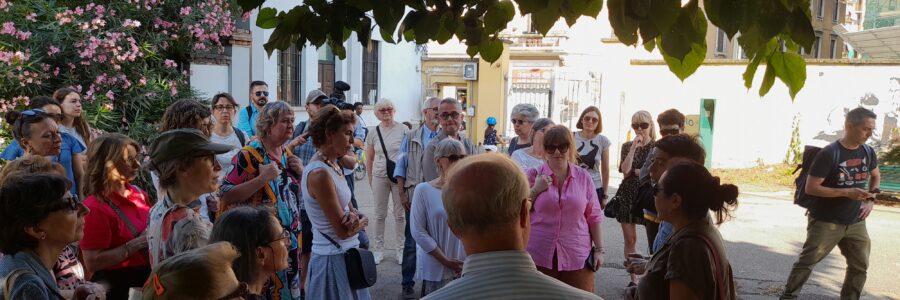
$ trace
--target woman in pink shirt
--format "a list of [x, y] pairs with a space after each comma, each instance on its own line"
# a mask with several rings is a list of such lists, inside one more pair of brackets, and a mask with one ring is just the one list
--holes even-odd
[[539, 271], [577, 288], [590, 292], [594, 290], [594, 274], [603, 262], [603, 247], [601, 223], [603, 215], [591, 175], [577, 164], [574, 137], [569, 129], [561, 125], [556, 125], [546, 130], [543, 141], [546, 162], [543, 166], [527, 171], [533, 202], [531, 221], [531, 231], [527, 247]]

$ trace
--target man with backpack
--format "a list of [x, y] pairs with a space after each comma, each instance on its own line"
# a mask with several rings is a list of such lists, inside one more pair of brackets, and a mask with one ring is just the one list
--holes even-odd
[[237, 127], [241, 130], [247, 133], [252, 137], [256, 137], [255, 125], [258, 118], [259, 112], [268, 101], [269, 92], [267, 83], [263, 81], [253, 81], [250, 85], [250, 102], [246, 108], [239, 111], [239, 119]]
[[808, 209], [807, 237], [800, 255], [789, 276], [781, 299], [796, 299], [800, 290], [809, 277], [815, 265], [831, 252], [836, 245], [840, 248], [847, 261], [846, 277], [841, 290], [841, 299], [859, 299], [865, 283], [870, 251], [870, 239], [868, 235], [865, 221], [874, 207], [875, 194], [879, 193], [880, 174], [874, 149], [864, 144], [870, 138], [875, 127], [877, 115], [867, 109], [860, 107], [850, 111], [845, 118], [844, 135], [839, 141], [830, 144], [817, 153], [809, 169], [803, 171], [808, 173], [805, 183], [798, 181], [798, 203]]

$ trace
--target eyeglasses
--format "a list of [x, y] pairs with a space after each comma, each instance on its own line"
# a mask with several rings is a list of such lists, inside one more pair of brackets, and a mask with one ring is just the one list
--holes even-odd
[[278, 242], [284, 242], [285, 240], [289, 241], [291, 237], [290, 232], [286, 229], [282, 229], [282, 231], [279, 237], [271, 240], [272, 241], [267, 242], [266, 245], [273, 244], [271, 243]]
[[459, 155], [453, 154], [455, 155], [451, 155], [445, 156], [451, 163], [464, 159], [467, 155]]
[[569, 144], [565, 143], [567, 144], [560, 144], [556, 145], [548, 144], [544, 144], [545, 151], [552, 154], [558, 150], [561, 153], [565, 153], [567, 152], [569, 148]]
[[395, 110], [392, 108], [384, 108], [377, 110], [382, 113], [387, 113], [392, 112]]
[[226, 111], [231, 110], [235, 108], [234, 105], [215, 105], [213, 108], [218, 111]]
[[31, 122], [35, 118], [43, 119], [44, 118], [51, 118], [58, 121], [63, 117], [59, 114], [45, 112], [43, 109], [30, 109], [22, 112], [21, 115], [25, 118], [22, 118]]
[[650, 125], [649, 123], [635, 123], [630, 126], [635, 130], [640, 129], [648, 129]]
[[73, 195], [68, 195], [60, 199], [64, 201], [53, 205], [49, 212], [54, 212], [67, 209], [71, 211], [77, 211], [81, 202]]
[[269, 92], [265, 91], [259, 91], [255, 92], [255, 94], [257, 97], [267, 96], [265, 97], [269, 96]]
[[660, 129], [660, 134], [663, 136], [673, 135], [678, 134], [680, 133], [680, 129]]
[[584, 117], [582, 120], [586, 122], [596, 123], [600, 120], [598, 118], [588, 117]]
[[446, 112], [441, 114], [440, 113], [440, 117], [445, 120], [456, 119], [458, 119], [460, 115], [460, 113], [458, 112], [449, 112], [451, 113]]
[[238, 288], [234, 291], [226, 296], [219, 299], [220, 300], [243, 299], [244, 299], [250, 294], [247, 283], [243, 282], [240, 282]]
[[528, 121], [521, 119], [512, 119], [511, 121], [513, 125], [521, 125], [526, 123]]

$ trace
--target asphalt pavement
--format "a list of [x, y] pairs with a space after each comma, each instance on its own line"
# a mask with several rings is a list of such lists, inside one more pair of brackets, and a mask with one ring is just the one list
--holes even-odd
[[[740, 299], [774, 299], [779, 295], [805, 239], [807, 220], [802, 209], [792, 204], [790, 191], [777, 193], [742, 193], [734, 218], [721, 225], [719, 229], [726, 242], [727, 255], [731, 263]], [[900, 209], [878, 206], [866, 222], [872, 243], [868, 278], [862, 299], [900, 299], [900, 275]], [[605, 299], [623, 299], [622, 292], [630, 280], [623, 266], [623, 239], [620, 225], [613, 219], [606, 218], [602, 224], [606, 251], [605, 260], [596, 277], [596, 293]], [[836, 247], [833, 252], [816, 266], [813, 274], [802, 291], [801, 299], [838, 299], [847, 263]], [[398, 299], [401, 291], [401, 274], [395, 252], [390, 252], [378, 267], [379, 275], [377, 283], [370, 291], [374, 299]], [[362, 212], [374, 218], [374, 210], [371, 190], [366, 181], [357, 181], [355, 194]], [[638, 249], [646, 252], [647, 244], [643, 227], [638, 225]], [[392, 240], [393, 220], [388, 216], [386, 231], [387, 245], [396, 244]], [[615, 177], [610, 184], [612, 196], [619, 181]], [[416, 284], [416, 290], [420, 289], [422, 285]]]

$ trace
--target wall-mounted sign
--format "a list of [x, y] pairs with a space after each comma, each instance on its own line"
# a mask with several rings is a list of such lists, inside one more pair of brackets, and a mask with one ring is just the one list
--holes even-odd
[[477, 80], [478, 74], [478, 67], [477, 63], [472, 62], [470, 63], [465, 63], [463, 67], [463, 78], [466, 80]]
[[512, 72], [511, 87], [514, 89], [541, 90], [548, 90], [552, 88], [553, 78], [553, 73], [551, 69], [537, 68], [533, 68], [527, 69], [524, 68], [520, 69], [513, 69]]

